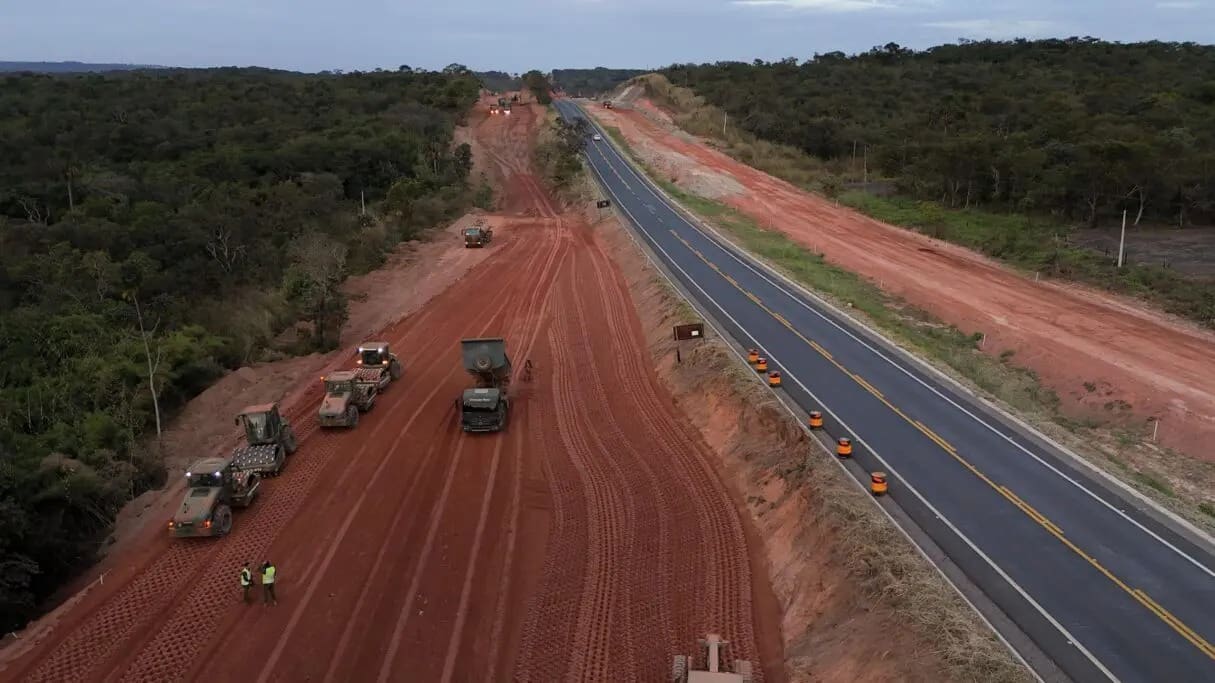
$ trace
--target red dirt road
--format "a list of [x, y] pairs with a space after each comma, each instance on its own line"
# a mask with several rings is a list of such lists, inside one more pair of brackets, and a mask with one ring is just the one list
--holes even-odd
[[1117, 418], [1106, 407], [1122, 399], [1139, 418], [1160, 417], [1160, 442], [1200, 459], [1215, 460], [1215, 451], [1205, 447], [1215, 436], [1215, 335], [1121, 298], [1066, 283], [1030, 280], [974, 252], [865, 217], [750, 167], [638, 111], [587, 108], [607, 124], [618, 126], [632, 147], [651, 164], [694, 188], [699, 187], [768, 226], [825, 255], [830, 262], [866, 277], [896, 295], [969, 333], [985, 333], [984, 350], [994, 355], [1010, 348], [1016, 352], [1013, 362], [1033, 370], [1057, 392], [1071, 411]]
[[[267, 482], [264, 497], [237, 515], [231, 536], [219, 540], [172, 541], [156, 528], [103, 585], [67, 610], [44, 638], [0, 671], [3, 680], [54, 681], [248, 680], [253, 681], [620, 681], [661, 679], [669, 670], [671, 653], [690, 651], [706, 630], [719, 631], [735, 645], [732, 655], [757, 660], [762, 633], [767, 653], [780, 635], [765, 626], [780, 615], [756, 615], [750, 562], [742, 519], [698, 434], [681, 416], [649, 364], [644, 335], [619, 271], [582, 222], [561, 214], [526, 168], [539, 109], [519, 106], [512, 117], [485, 117], [476, 133], [512, 187], [486, 259], [422, 310], [381, 333], [406, 364], [405, 374], [353, 431], [319, 431], [315, 419], [319, 381], [291, 415], [302, 444], [281, 477]], [[456, 400], [467, 383], [458, 359], [460, 337], [504, 335], [516, 367], [510, 428], [500, 434], [468, 435], [458, 430]], [[271, 558], [279, 568], [278, 606], [241, 605], [236, 577], [242, 562], [258, 563]], [[531, 382], [518, 377], [526, 359], [535, 365]], [[782, 679], [778, 660], [765, 680]]]

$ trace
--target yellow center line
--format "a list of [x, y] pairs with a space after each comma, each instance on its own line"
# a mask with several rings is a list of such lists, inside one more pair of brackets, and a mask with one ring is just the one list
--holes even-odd
[[[953, 446], [920, 421], [912, 419], [891, 403], [867, 381], [847, 369], [819, 344], [792, 327], [788, 320], [768, 307], [756, 296], [743, 288], [730, 276], [722, 272], [722, 277], [772, 317], [795, 333], [800, 339], [898, 415], [911, 424], [982, 481], [1089, 564], [1205, 654], [1215, 660], [1215, 647], [1139, 589], [1133, 589], [1067, 538], [1059, 526], [1025, 502], [1009, 489], [996, 483], [956, 451]], [[672, 230], [670, 231], [703, 261], [721, 272], [717, 267]]]

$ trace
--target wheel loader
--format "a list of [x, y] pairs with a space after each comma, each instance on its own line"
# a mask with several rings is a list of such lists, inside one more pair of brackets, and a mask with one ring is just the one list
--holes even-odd
[[507, 392], [510, 380], [511, 362], [506, 353], [505, 339], [501, 338], [475, 338], [461, 340], [462, 359], [465, 369], [475, 380], [474, 387], [465, 389], [459, 401], [459, 412], [462, 429], [466, 432], [490, 432], [503, 430], [507, 424], [509, 403]]
[[684, 655], [674, 655], [671, 676], [671, 683], [753, 683], [752, 662], [745, 660], [734, 660], [731, 672], [722, 671], [722, 650], [728, 643], [718, 634], [711, 633], [698, 641], [703, 649], [704, 660], [703, 669], [693, 669], [694, 663], [691, 657]]
[[246, 445], [237, 447], [230, 456], [234, 468], [241, 471], [255, 472], [263, 476], [276, 476], [285, 464], [287, 455], [294, 453], [298, 446], [295, 434], [289, 422], [280, 414], [277, 403], [268, 403], [246, 407], [235, 419], [235, 423], [244, 427], [246, 438]]
[[168, 523], [169, 534], [174, 537], [208, 537], [225, 535], [232, 529], [232, 507], [248, 507], [256, 496], [260, 485], [260, 476], [257, 472], [237, 467], [231, 458], [212, 457], [198, 460], [191, 464], [186, 473], [187, 489], [181, 503]]
[[360, 413], [369, 411], [374, 405], [378, 392], [379, 384], [375, 381], [362, 381], [357, 371], [345, 370], [333, 372], [321, 379], [325, 383], [326, 394], [318, 410], [318, 422], [321, 427], [344, 427], [353, 428], [358, 424]]
[[403, 367], [399, 359], [391, 353], [388, 342], [370, 341], [359, 345], [356, 363], [358, 367], [357, 372], [359, 381], [376, 383], [379, 392], [383, 392], [390, 383], [401, 378], [403, 371]]

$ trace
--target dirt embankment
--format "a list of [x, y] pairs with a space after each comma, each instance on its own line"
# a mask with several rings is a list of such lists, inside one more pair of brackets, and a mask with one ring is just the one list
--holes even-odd
[[595, 225], [596, 232], [622, 270], [634, 303], [641, 316], [653, 360], [679, 406], [712, 447], [725, 480], [731, 482], [752, 523], [762, 554], [753, 556], [757, 574], [768, 573], [782, 616], [785, 667], [792, 681], [851, 680], [859, 681], [1028, 680], [1028, 675], [971, 611], [854, 485], [847, 481], [822, 447], [811, 441], [775, 399], [742, 368], [722, 341], [714, 339], [681, 348], [682, 362], [676, 363], [670, 326], [688, 321], [692, 311], [677, 297], [614, 218]]

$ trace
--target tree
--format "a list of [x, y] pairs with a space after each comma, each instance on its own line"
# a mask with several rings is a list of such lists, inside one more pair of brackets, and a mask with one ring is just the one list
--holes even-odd
[[346, 276], [347, 247], [322, 234], [310, 233], [294, 241], [289, 250], [290, 265], [284, 278], [284, 287], [288, 300], [295, 305], [302, 317], [311, 321], [313, 325], [313, 339], [317, 348], [327, 350], [336, 344], [341, 325], [345, 322], [347, 316], [346, 301], [338, 286]]

